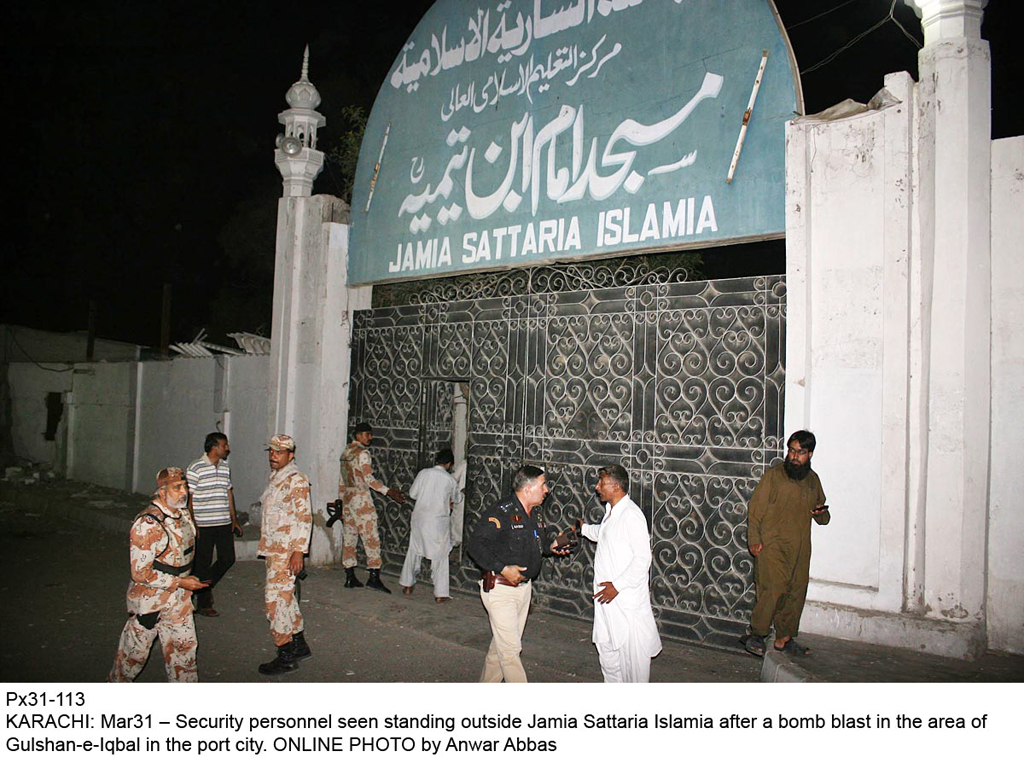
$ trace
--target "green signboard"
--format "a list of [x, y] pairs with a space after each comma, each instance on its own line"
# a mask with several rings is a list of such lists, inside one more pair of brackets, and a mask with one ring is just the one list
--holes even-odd
[[362, 146], [353, 195], [349, 282], [368, 283], [611, 254], [669, 250], [778, 236], [784, 232], [784, 123], [798, 110], [800, 95], [787, 39], [768, 0], [437, 0], [401, 50], [374, 103]]

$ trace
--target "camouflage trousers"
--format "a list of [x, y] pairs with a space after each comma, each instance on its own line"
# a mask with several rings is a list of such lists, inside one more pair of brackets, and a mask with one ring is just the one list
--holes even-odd
[[108, 677], [108, 682], [132, 682], [146, 664], [154, 640], [158, 637], [161, 643], [168, 682], [198, 682], [196, 654], [197, 650], [197, 640], [191, 606], [188, 602], [187, 617], [178, 612], [173, 617], [164, 611], [153, 628], [147, 628], [133, 616], [128, 619], [122, 632], [114, 662]]
[[290, 642], [294, 634], [301, 632], [304, 628], [303, 619], [295, 593], [295, 578], [289, 570], [290, 554], [272, 554], [266, 556], [265, 613], [270, 625], [272, 639], [276, 646], [282, 646]]
[[380, 569], [382, 565], [380, 552], [381, 546], [379, 538], [376, 509], [370, 495], [361, 491], [346, 491], [346, 495], [342, 499], [343, 540], [342, 563], [345, 568], [355, 567], [357, 563], [356, 550], [357, 539], [361, 538], [366, 555], [368, 569]]

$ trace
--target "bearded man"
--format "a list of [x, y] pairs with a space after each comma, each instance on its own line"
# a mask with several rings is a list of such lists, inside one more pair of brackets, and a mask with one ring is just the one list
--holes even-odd
[[160, 637], [167, 678], [173, 682], [196, 682], [198, 678], [196, 658], [197, 642], [191, 598], [192, 592], [203, 589], [206, 584], [190, 573], [193, 559], [196, 530], [188, 511], [188, 488], [183, 470], [176, 467], [166, 467], [157, 474], [157, 490], [150, 505], [136, 516], [129, 533], [131, 580], [126, 597], [129, 617], [123, 629], [113, 665], [108, 676], [110, 682], [132, 682], [145, 665], [154, 640]]
[[811, 650], [795, 642], [807, 591], [811, 550], [811, 519], [821, 525], [829, 524], [830, 516], [819, 478], [810, 466], [817, 440], [811, 432], [800, 430], [791, 435], [787, 443], [787, 455], [785, 461], [767, 470], [757, 486], [748, 505], [748, 547], [755, 560], [756, 601], [751, 617], [750, 633], [742, 639], [746, 651], [759, 656], [764, 654], [766, 637], [775, 626], [774, 649], [799, 656], [810, 654]]

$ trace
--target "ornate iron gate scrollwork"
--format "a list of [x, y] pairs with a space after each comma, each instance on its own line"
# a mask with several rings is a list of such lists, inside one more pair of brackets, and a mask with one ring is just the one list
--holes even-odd
[[[603, 512], [593, 493], [597, 465], [616, 461], [629, 469], [632, 495], [647, 515], [653, 535], [652, 595], [662, 635], [731, 649], [746, 625], [753, 602], [752, 563], [746, 548], [745, 504], [764, 469], [779, 457], [783, 438], [785, 283], [781, 275], [686, 283], [674, 272], [596, 265], [538, 268], [446, 285], [434, 295], [426, 282], [416, 304], [359, 311], [353, 331], [352, 422], [366, 420], [375, 427], [374, 468], [387, 484], [408, 487], [418, 468], [424, 379], [470, 380], [467, 533], [483, 507], [507, 493], [513, 473], [524, 460], [546, 465], [553, 491], [542, 511], [548, 521], [564, 527], [581, 514], [596, 522]], [[590, 618], [593, 547], [586, 543], [574, 558], [547, 562], [533, 597], [537, 607]], [[401, 566], [407, 542], [409, 508], [378, 500], [385, 564], [394, 573]], [[475, 591], [477, 570], [467, 558], [453, 573], [455, 587]]]

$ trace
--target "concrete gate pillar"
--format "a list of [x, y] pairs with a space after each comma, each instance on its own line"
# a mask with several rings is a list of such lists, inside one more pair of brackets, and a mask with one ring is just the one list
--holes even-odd
[[985, 647], [985, 609], [987, 487], [990, 467], [991, 343], [991, 70], [988, 43], [979, 36], [985, 0], [913, 0], [922, 20], [926, 44], [919, 54], [917, 145], [917, 232], [911, 290], [919, 293], [920, 314], [911, 332], [911, 385], [910, 510], [905, 606], [908, 610], [966, 628], [966, 654], [979, 654]]
[[278, 117], [286, 130], [279, 138], [274, 160], [283, 177], [284, 194], [278, 205], [270, 368], [268, 387], [270, 397], [268, 435], [279, 432], [294, 436], [297, 446], [296, 462], [310, 480], [314, 522], [310, 559], [313, 564], [328, 564], [340, 558], [341, 524], [327, 530], [325, 504], [335, 500], [348, 413], [351, 319], [353, 310], [369, 307], [371, 287], [347, 287], [348, 204], [330, 195], [311, 196], [312, 184], [323, 166], [324, 154], [316, 148], [316, 129], [325, 125], [326, 119], [316, 111], [321, 95], [308, 80], [308, 47], [300, 80], [291, 87], [286, 97], [290, 107]]

